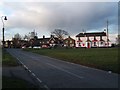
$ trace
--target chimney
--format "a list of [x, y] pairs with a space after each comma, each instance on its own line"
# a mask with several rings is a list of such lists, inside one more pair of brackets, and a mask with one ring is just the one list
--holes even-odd
[[84, 28], [82, 31], [83, 35], [85, 32]]
[[104, 32], [106, 32], [106, 29], [104, 29]]
[[51, 35], [51, 38], [54, 38], [54, 35]]
[[43, 38], [45, 38], [45, 35], [43, 35]]

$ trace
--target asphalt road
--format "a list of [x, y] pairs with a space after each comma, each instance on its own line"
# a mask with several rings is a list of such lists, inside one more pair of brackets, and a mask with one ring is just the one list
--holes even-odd
[[117, 88], [118, 86], [118, 75], [113, 73], [108, 73], [108, 72], [96, 69], [90, 68], [80, 65], [67, 62], [56, 59], [51, 58], [46, 56], [40, 55], [34, 53], [23, 51], [19, 49], [7, 49], [7, 51], [19, 60], [24, 64], [37, 76], [39, 80], [43, 82], [50, 88]]

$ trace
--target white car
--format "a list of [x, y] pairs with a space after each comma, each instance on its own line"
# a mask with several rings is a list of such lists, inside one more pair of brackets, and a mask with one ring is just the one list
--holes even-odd
[[27, 48], [33, 48], [31, 46]]
[[42, 48], [39, 46], [35, 46], [32, 48]]
[[26, 48], [26, 46], [22, 46], [22, 49]]

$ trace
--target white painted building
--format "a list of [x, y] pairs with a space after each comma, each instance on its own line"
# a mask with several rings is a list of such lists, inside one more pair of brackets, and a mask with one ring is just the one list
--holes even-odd
[[111, 45], [111, 43], [109, 39], [107, 41], [107, 36], [106, 32], [96, 32], [86, 33], [82, 32], [84, 33], [78, 33], [80, 34], [76, 35], [76, 47], [85, 47], [89, 48], [94, 47], [110, 47]]

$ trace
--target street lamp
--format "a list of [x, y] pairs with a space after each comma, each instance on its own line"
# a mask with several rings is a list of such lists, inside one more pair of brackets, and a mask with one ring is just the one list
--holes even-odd
[[6, 16], [2, 16], [1, 18], [3, 25], [2, 31], [3, 33], [3, 49], [4, 47], [4, 43], [5, 45], [4, 38], [4, 20], [7, 20], [7, 17]]

